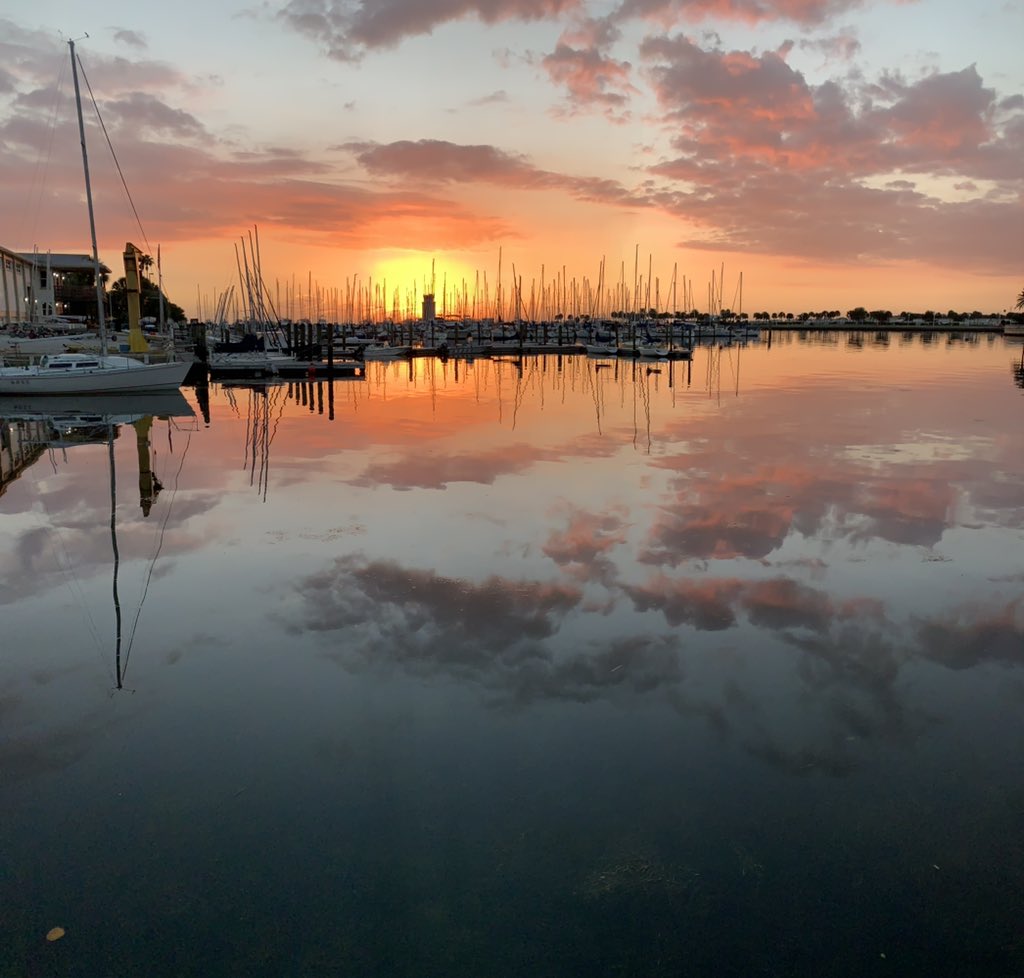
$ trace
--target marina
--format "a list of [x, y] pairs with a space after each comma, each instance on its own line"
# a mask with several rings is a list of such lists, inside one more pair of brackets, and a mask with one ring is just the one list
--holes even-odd
[[1019, 5], [803, 3], [463, 2], [282, 0], [249, 12], [214, 4], [74, 6], [60, 1], [0, 13], [0, 786], [0, 978], [1011, 978], [1024, 976], [1024, 305], [1019, 209], [1024, 139]]

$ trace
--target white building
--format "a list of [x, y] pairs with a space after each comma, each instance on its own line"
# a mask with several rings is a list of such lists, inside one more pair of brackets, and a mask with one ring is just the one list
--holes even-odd
[[0, 323], [28, 322], [34, 320], [34, 287], [33, 263], [25, 260], [23, 256], [0, 247], [0, 255], [2, 278], [0, 282]]
[[[93, 259], [86, 255], [58, 253], [16, 253], [0, 246], [0, 260], [2, 264], [0, 286], [0, 324], [39, 322], [60, 318], [89, 321], [96, 319], [95, 273]], [[101, 262], [100, 268], [102, 276], [108, 276], [111, 270]]]

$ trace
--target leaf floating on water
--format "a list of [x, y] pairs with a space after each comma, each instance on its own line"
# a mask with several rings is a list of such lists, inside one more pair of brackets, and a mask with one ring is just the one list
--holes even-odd
[[57, 926], [50, 929], [46, 935], [46, 940], [50, 942], [54, 942], [59, 940], [65, 936], [65, 930], [61, 927]]

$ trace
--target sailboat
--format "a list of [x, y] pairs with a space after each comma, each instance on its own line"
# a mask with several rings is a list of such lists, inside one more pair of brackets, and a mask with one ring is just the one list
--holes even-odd
[[38, 363], [23, 366], [0, 366], [0, 395], [43, 395], [139, 393], [175, 389], [180, 386], [192, 365], [186, 361], [151, 363], [141, 361], [132, 357], [108, 354], [102, 287], [85, 133], [74, 40], [69, 41], [79, 130], [95, 272], [100, 349], [100, 354], [66, 353], [43, 356]]

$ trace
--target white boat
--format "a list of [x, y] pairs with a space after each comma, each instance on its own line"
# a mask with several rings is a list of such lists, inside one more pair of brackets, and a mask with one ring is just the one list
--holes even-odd
[[[74, 41], [69, 41], [84, 172], [96, 281], [100, 351], [98, 355], [64, 353], [44, 356], [36, 363], [25, 366], [0, 366], [0, 394], [42, 395], [97, 393], [109, 394], [145, 392], [179, 388], [192, 365], [188, 361], [147, 362], [124, 356], [108, 354], [102, 288], [83, 118]], [[141, 326], [138, 320], [138, 309], [129, 300], [129, 317], [134, 312], [133, 330], [141, 337]], [[132, 283], [127, 282], [130, 293]]]
[[286, 366], [293, 362], [293, 358], [277, 350], [254, 350], [252, 351], [228, 352], [224, 353], [216, 352], [209, 354], [208, 365], [211, 376], [222, 377], [269, 377], [278, 375], [279, 367]]
[[386, 344], [373, 344], [364, 346], [362, 350], [362, 355], [365, 360], [373, 359], [377, 360], [386, 359], [395, 359], [407, 357], [411, 355], [411, 346], [393, 345]]
[[64, 353], [44, 356], [36, 363], [22, 367], [10, 366], [0, 367], [0, 395], [62, 395], [87, 393], [110, 394], [127, 394], [174, 389], [180, 386], [192, 365], [187, 362], [145, 363], [130, 357], [117, 355], [97, 355]]
[[667, 359], [672, 355], [672, 350], [667, 344], [655, 342], [639, 342], [636, 347], [637, 354], [640, 358], [647, 359]]

